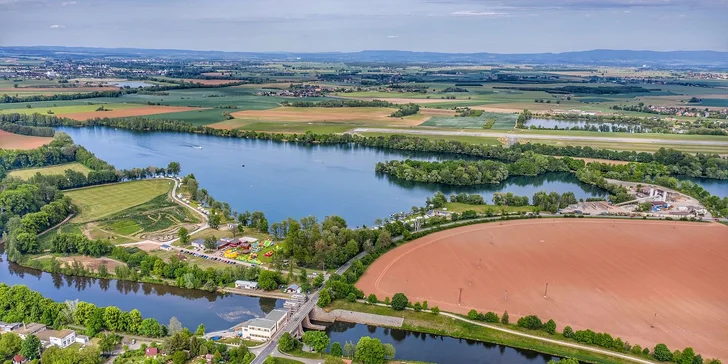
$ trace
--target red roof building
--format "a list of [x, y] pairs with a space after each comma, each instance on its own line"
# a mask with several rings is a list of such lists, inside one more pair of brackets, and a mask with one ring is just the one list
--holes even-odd
[[157, 355], [158, 355], [158, 349], [153, 347], [147, 347], [145, 351], [145, 356], [149, 357], [153, 357]]

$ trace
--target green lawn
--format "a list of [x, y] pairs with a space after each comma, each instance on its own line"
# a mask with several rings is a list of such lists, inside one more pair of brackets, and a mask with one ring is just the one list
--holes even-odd
[[436, 116], [419, 125], [422, 126], [427, 126], [449, 128], [483, 129], [484, 124], [493, 118], [495, 122], [491, 129], [499, 129], [501, 130], [514, 128], [518, 114], [483, 112], [482, 116], [474, 117], [450, 117]]
[[168, 194], [175, 182], [168, 180], [142, 180], [80, 189], [66, 192], [65, 194], [71, 198], [74, 203], [79, 207], [80, 213], [74, 218], [74, 222], [87, 222], [103, 218], [144, 203], [149, 201], [158, 196]]
[[[356, 311], [388, 316], [403, 317], [404, 321], [402, 329], [419, 332], [481, 341], [500, 344], [513, 347], [533, 350], [539, 352], [558, 356], [575, 358], [583, 362], [606, 364], [612, 364], [633, 363], [633, 362], [587, 351], [543, 342], [535, 339], [526, 338], [472, 324], [441, 315], [437, 315], [426, 312], [415, 312], [410, 310], [400, 311], [395, 311], [389, 307], [376, 306], [359, 303], [351, 303], [344, 300], [333, 301], [329, 308]], [[559, 334], [550, 335], [543, 333], [550, 338], [568, 340]], [[538, 331], [525, 331], [531, 334], [539, 335]], [[515, 325], [508, 325], [508, 329], [515, 329]]]
[[14, 170], [9, 173], [8, 172], [8, 176], [22, 179], [26, 180], [33, 176], [37, 173], [44, 175], [63, 175], [65, 171], [69, 169], [87, 175], [91, 170], [85, 166], [79, 163], [75, 162], [73, 163], [63, 164], [45, 167]]
[[197, 125], [207, 125], [223, 121], [227, 118], [221, 114], [228, 112], [234, 112], [238, 109], [224, 109], [215, 108], [211, 109], [205, 109], [193, 111], [187, 111], [171, 113], [158, 114], [143, 116], [148, 119], [163, 120], [173, 120], [185, 122]]

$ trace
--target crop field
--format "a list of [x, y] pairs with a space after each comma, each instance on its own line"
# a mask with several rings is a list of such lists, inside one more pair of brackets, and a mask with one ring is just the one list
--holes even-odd
[[99, 220], [133, 207], [147, 202], [158, 196], [168, 194], [174, 183], [169, 180], [142, 180], [81, 189], [65, 192], [79, 208], [80, 212], [72, 221], [78, 223]]
[[26, 180], [33, 176], [37, 173], [44, 175], [63, 175], [65, 171], [69, 169], [87, 175], [90, 170], [89, 168], [79, 163], [75, 162], [74, 163], [70, 163], [50, 166], [38, 168], [34, 168], [15, 170], [11, 171], [8, 176], [22, 179]]
[[[232, 114], [239, 122], [241, 126], [250, 121], [301, 123], [338, 123], [354, 125], [372, 125], [415, 126], [435, 115], [453, 115], [452, 110], [422, 109], [419, 114], [407, 116], [402, 118], [393, 118], [389, 116], [397, 110], [393, 108], [370, 108], [366, 107], [346, 108], [327, 108], [313, 107], [309, 108], [289, 107], [280, 107], [275, 109], [265, 110], [249, 110], [236, 112]], [[229, 128], [236, 124], [230, 119], [222, 124]]]
[[215, 108], [213, 109], [199, 109], [188, 111], [183, 111], [179, 112], [148, 115], [145, 116], [146, 119], [167, 120], [173, 120], [180, 121], [197, 125], [206, 125], [218, 123], [227, 119], [223, 114], [235, 110], [230, 110]]
[[720, 289], [728, 272], [728, 243], [728, 227], [722, 224], [663, 221], [589, 219], [538, 219], [481, 224], [435, 233], [395, 248], [374, 262], [356, 285], [367, 294], [374, 293], [381, 299], [403, 291], [412, 302], [427, 300], [430, 306], [438, 306], [443, 310], [465, 314], [471, 309], [501, 313], [507, 310], [512, 318], [534, 314], [545, 320], [553, 318], [560, 329], [569, 324], [576, 330], [593, 329], [648, 348], [662, 342], [673, 348], [691, 347], [708, 357], [728, 358], [728, 349], [723, 340], [728, 334], [728, 290]]
[[509, 113], [502, 113], [484, 112], [481, 116], [475, 117], [433, 117], [419, 125], [422, 126], [427, 126], [449, 128], [458, 128], [483, 129], [484, 125], [490, 121], [491, 119], [496, 121], [491, 128], [505, 130], [514, 128], [519, 114]]
[[[105, 111], [102, 113], [111, 113], [120, 110], [138, 108], [140, 105], [115, 103], [109, 104], [91, 104], [87, 103], [71, 105], [65, 104], [65, 101], [56, 101], [52, 103], [59, 106], [42, 107], [21, 107], [6, 109], [1, 109], [0, 113], [7, 114], [11, 113], [28, 114], [36, 114], [34, 113], [47, 114], [50, 110], [54, 115], [63, 116], [86, 113], [94, 113], [98, 108], [102, 106], [106, 109], [112, 111]], [[32, 106], [33, 103], [28, 103]]]
[[224, 129], [236, 129], [249, 130], [261, 132], [284, 133], [291, 133], [302, 134], [308, 131], [316, 133], [342, 133], [347, 131], [356, 126], [353, 122], [348, 124], [323, 122], [317, 123], [285, 122], [245, 122], [234, 119], [233, 119], [209, 125], [213, 128]]
[[9, 149], [28, 150], [37, 148], [43, 145], [48, 144], [54, 140], [50, 137], [42, 137], [30, 136], [15, 134], [0, 130], [0, 149]]

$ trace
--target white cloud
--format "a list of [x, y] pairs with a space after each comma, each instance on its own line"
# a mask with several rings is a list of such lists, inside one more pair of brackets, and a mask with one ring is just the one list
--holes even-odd
[[388, 35], [387, 38], [393, 39], [398, 38], [399, 38], [399, 35]]
[[449, 15], [456, 16], [495, 16], [508, 15], [507, 13], [497, 12], [489, 12], [491, 11], [483, 12], [476, 11], [470, 10], [467, 10], [463, 11], [459, 11], [453, 12]]
[[66, 2], [62, 2], [61, 5], [61, 6], [74, 5], [78, 3], [75, 1], [70, 1]]
[[61, 29], [66, 27], [63, 25], [54, 24], [49, 27], [51, 29]]

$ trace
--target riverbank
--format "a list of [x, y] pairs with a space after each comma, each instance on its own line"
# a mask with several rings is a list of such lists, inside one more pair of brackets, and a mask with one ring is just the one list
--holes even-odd
[[396, 311], [386, 306], [372, 305], [359, 302], [352, 303], [342, 300], [338, 300], [331, 303], [326, 309], [362, 312], [374, 315], [390, 317], [401, 317], [404, 321], [400, 327], [389, 327], [430, 334], [432, 334], [499, 344], [511, 347], [531, 350], [560, 357], [568, 357], [577, 359], [583, 362], [611, 364], [638, 363], [654, 363], [650, 360], [637, 357], [632, 357], [617, 353], [610, 353], [605, 350], [595, 347], [591, 348], [579, 348], [580, 345], [565, 341], [562, 335], [555, 335], [549, 336], [558, 340], [537, 337], [536, 332], [519, 333], [513, 325], [493, 325], [502, 327], [505, 331], [499, 331], [466, 319], [462, 319], [455, 315], [445, 313], [435, 314], [428, 312], [416, 312], [412, 310]]

